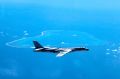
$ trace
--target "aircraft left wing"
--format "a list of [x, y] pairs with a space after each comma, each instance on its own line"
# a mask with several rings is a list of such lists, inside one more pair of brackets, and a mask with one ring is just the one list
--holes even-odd
[[72, 49], [64, 49], [66, 50], [62, 51], [56, 55], [56, 57], [60, 57], [72, 51], [70, 50]]

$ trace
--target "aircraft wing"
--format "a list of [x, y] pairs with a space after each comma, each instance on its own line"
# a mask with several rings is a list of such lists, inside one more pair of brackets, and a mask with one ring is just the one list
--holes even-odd
[[64, 49], [66, 50], [62, 51], [56, 55], [56, 57], [60, 57], [70, 52], [72, 50], [70, 49]]

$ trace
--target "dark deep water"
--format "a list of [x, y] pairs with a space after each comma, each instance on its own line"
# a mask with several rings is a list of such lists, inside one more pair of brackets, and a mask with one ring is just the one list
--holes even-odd
[[[83, 4], [79, 2], [78, 3], [76, 7], [75, 4], [77, 1], [73, 3], [71, 0], [67, 2], [68, 1], [58, 2], [52, 0], [53, 2], [48, 1], [48, 2], [41, 1], [41, 3], [36, 0], [35, 1], [37, 3], [33, 3], [34, 1], [30, 0], [30, 3], [24, 2], [25, 1], [18, 2], [14, 2], [14, 0], [11, 2], [4, 2], [0, 1], [0, 79], [27, 79], [25, 78], [34, 79], [68, 79], [103, 79], [120, 79], [120, 43], [119, 39], [120, 31], [120, 11], [118, 7], [119, 7], [117, 3], [113, 3], [113, 7], [110, 2], [105, 6], [106, 5], [101, 6], [104, 2], [99, 4], [99, 3], [91, 5], [86, 5], [90, 3], [89, 2], [87, 3], [83, 2]], [[38, 35], [45, 30], [65, 30], [85, 32], [94, 36], [102, 40], [109, 42], [110, 43], [103, 46], [100, 45], [96, 46], [91, 46], [89, 52], [83, 53], [78, 52], [69, 54], [57, 59], [55, 54], [43, 53], [37, 53], [33, 52], [33, 49], [27, 48], [16, 48], [10, 47], [5, 45], [7, 42], [22, 38], [22, 37], [26, 37]], [[79, 3], [82, 4], [83, 5], [79, 6]]]

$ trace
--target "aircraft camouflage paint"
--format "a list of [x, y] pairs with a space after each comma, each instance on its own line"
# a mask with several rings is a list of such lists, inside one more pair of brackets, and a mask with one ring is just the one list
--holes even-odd
[[33, 41], [34, 47], [35, 45], [35, 50], [33, 51], [38, 52], [46, 52], [55, 53], [59, 53], [55, 56], [58, 57], [60, 57], [68, 53], [76, 51], [88, 51], [89, 49], [84, 47], [80, 47], [68, 48], [54, 48], [48, 47], [44, 47], [39, 43], [37, 41]]

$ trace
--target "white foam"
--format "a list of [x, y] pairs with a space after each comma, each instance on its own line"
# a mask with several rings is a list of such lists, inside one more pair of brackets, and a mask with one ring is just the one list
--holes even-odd
[[110, 55], [110, 53], [106, 53], [106, 55]]
[[108, 51], [111, 49], [106, 49]]
[[116, 49], [111, 50], [114, 52], [119, 51]]
[[25, 30], [24, 33], [25, 36], [29, 35], [28, 31]]

